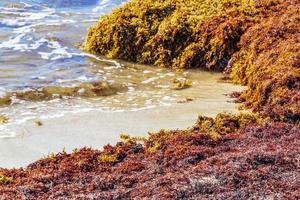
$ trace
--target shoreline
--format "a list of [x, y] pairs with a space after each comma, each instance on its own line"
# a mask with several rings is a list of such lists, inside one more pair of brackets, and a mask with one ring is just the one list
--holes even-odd
[[[226, 114], [220, 102], [210, 105], [218, 108], [215, 118], [205, 116], [209, 114], [197, 109], [197, 105], [211, 112], [210, 107], [197, 101], [186, 104], [127, 113], [116, 113], [109, 115], [94, 112], [55, 119], [40, 123], [41, 127], [30, 129], [31, 135], [27, 140], [28, 150], [45, 149], [46, 144], [53, 138], [60, 143], [51, 141], [57, 146], [74, 143], [84, 145], [85, 141], [97, 142], [95, 147], [78, 149], [71, 151], [60, 146], [57, 154], [51, 153], [43, 158], [32, 163], [25, 168], [15, 169], [0, 168], [0, 194], [3, 199], [31, 198], [36, 199], [86, 199], [134, 199], [138, 198], [173, 199], [299, 199], [300, 190], [299, 186], [300, 126], [299, 82], [300, 78], [299, 39], [300, 34], [299, 17], [296, 13], [300, 7], [299, 0], [227, 1], [186, 1], [180, 0], [152, 1], [133, 0], [102, 17], [96, 25], [90, 28], [86, 40], [85, 50], [93, 54], [175, 69], [202, 68], [226, 73], [231, 81], [248, 87], [244, 91], [231, 94], [242, 104], [244, 109], [251, 109], [251, 113]], [[195, 113], [202, 114], [192, 127], [190, 122], [196, 119]], [[105, 139], [103, 149], [98, 149], [104, 135]], [[151, 131], [148, 138], [142, 137], [139, 133], [145, 133]], [[156, 127], [171, 129], [161, 131]], [[115, 140], [108, 145], [107, 140]], [[120, 139], [114, 136], [121, 133]], [[20, 155], [20, 160], [25, 156]]]
[[[0, 139], [0, 160], [5, 160], [5, 163], [1, 162], [0, 167], [7, 168], [12, 168], [25, 167], [29, 164], [51, 153], [56, 153], [60, 152], [64, 149], [69, 152], [76, 148], [90, 147], [98, 149], [109, 143], [115, 145], [120, 139], [120, 132], [134, 136], [147, 136], [147, 132], [156, 132], [161, 129], [186, 129], [194, 124], [199, 114], [213, 117], [222, 111], [233, 111], [237, 105], [233, 103], [229, 103], [223, 102], [223, 106], [218, 102], [202, 102], [197, 100], [189, 103], [176, 104], [169, 106], [163, 106], [135, 111], [112, 112], [104, 111], [90, 111], [81, 113], [65, 114], [65, 116], [40, 121], [44, 125], [37, 127], [33, 121], [28, 121], [23, 125], [16, 128], [17, 136], [14, 138]], [[218, 109], [214, 108], [218, 106]]]

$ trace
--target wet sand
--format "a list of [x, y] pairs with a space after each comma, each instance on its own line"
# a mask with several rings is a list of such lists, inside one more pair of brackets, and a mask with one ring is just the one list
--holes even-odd
[[146, 136], [148, 131], [157, 131], [162, 128], [167, 129], [180, 129], [187, 128], [193, 125], [200, 113], [207, 116], [213, 116], [222, 111], [233, 111], [237, 105], [232, 103], [226, 103], [225, 98], [223, 99], [203, 102], [195, 101], [189, 103], [177, 104], [170, 106], [164, 106], [150, 109], [135, 111], [114, 112], [92, 111], [83, 113], [69, 114], [62, 117], [55, 118], [42, 121], [43, 125], [38, 128], [33, 121], [29, 121], [25, 124], [16, 128], [16, 132], [20, 135], [14, 138], [4, 139], [0, 139], [0, 167], [10, 168], [17, 167], [25, 167], [29, 164], [51, 153], [57, 153], [61, 151], [65, 148], [66, 152], [71, 152], [73, 148], [89, 147], [101, 149], [106, 143], [115, 144], [119, 139], [120, 132], [132, 135]]

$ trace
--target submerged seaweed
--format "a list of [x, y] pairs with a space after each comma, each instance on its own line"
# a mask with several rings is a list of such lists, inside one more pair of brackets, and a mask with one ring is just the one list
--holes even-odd
[[31, 101], [38, 101], [49, 100], [58, 98], [79, 97], [89, 97], [89, 98], [93, 97], [106, 96], [113, 95], [119, 92], [126, 90], [126, 86], [115, 84], [110, 84], [106, 82], [100, 81], [98, 82], [82, 83], [77, 86], [67, 87], [53, 86], [49, 86], [37, 89], [33, 89], [24, 91], [14, 92], [7, 93], [4, 97], [0, 97], [0, 106], [9, 104], [13, 103], [13, 99]]

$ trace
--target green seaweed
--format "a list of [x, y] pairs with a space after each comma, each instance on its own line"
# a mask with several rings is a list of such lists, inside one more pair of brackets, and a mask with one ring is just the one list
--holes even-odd
[[34, 121], [35, 125], [38, 127], [43, 126], [43, 125], [42, 121], [38, 120]]
[[187, 79], [174, 79], [173, 84], [174, 82], [173, 89], [175, 90], [179, 90], [186, 89], [192, 87], [192, 83], [193, 84], [191, 80]]

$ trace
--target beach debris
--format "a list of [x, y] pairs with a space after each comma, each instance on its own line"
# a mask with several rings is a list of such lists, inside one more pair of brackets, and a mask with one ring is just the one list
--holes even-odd
[[[268, 187], [260, 187], [265, 184], [273, 186], [275, 191], [279, 191], [289, 199], [296, 199], [298, 192], [296, 185], [297, 181], [297, 158], [296, 153], [300, 138], [300, 129], [295, 128], [292, 124], [275, 122], [259, 124], [239, 119], [234, 116], [227, 115], [210, 120], [200, 120], [195, 129], [181, 130], [162, 130], [156, 133], [149, 133], [149, 138], [145, 142], [144, 146], [138, 143], [131, 142], [128, 137], [124, 136], [127, 143], [119, 142], [115, 146], [107, 145], [101, 151], [88, 148], [80, 149], [71, 154], [59, 153], [33, 163], [25, 169], [0, 169], [0, 173], [5, 174], [4, 180], [5, 184], [8, 177], [13, 177], [13, 185], [0, 184], [0, 194], [10, 199], [16, 199], [24, 193], [18, 188], [30, 188], [32, 192], [28, 194], [28, 198], [35, 199], [37, 192], [43, 200], [52, 195], [63, 199], [71, 196], [91, 194], [96, 197], [105, 197], [115, 195], [122, 195], [121, 190], [127, 193], [126, 199], [151, 198], [155, 195], [159, 199], [192, 199], [196, 196], [222, 199], [236, 198], [236, 192], [231, 189], [233, 185], [246, 196], [257, 195], [254, 197], [260, 197], [260, 193], [256, 195], [256, 191], [269, 194]], [[225, 129], [225, 135], [221, 135], [215, 140], [201, 129], [211, 128], [210, 124], [223, 131], [221, 127], [225, 124], [233, 124], [229, 134]], [[49, 188], [43, 193], [40, 188]], [[240, 166], [244, 166], [243, 170], [238, 170]], [[251, 116], [240, 116], [245, 119]], [[31, 187], [36, 184], [40, 187]], [[287, 180], [287, 172], [289, 182], [283, 180]], [[175, 189], [170, 190], [169, 186]]]
[[[300, 75], [299, 66], [299, 42], [300, 32], [299, 13], [300, 5], [298, 0], [263, 0], [259, 1], [253, 0], [197, 0], [167, 0], [163, 1], [143, 0], [131, 0], [113, 12], [100, 18], [97, 24], [89, 29], [85, 43], [85, 50], [93, 54], [147, 64], [151, 64], [159, 67], [175, 69], [186, 69], [199, 68], [216, 71], [224, 72], [223, 82], [233, 82], [247, 86], [240, 97], [246, 107], [280, 121], [299, 122], [300, 117], [299, 94], [299, 80]], [[177, 84], [174, 89], [182, 89], [190, 87], [188, 83], [183, 82]]]
[[10, 4], [6, 4], [6, 6], [7, 8], [20, 9], [24, 7], [24, 4], [16, 3], [8, 3]]
[[192, 83], [193, 84], [191, 80], [183, 78], [177, 78], [179, 79], [174, 79], [173, 82], [174, 86], [173, 84], [173, 89], [175, 90], [179, 90], [186, 89], [192, 87]]
[[37, 127], [39, 127], [43, 125], [42, 121], [38, 120], [37, 120], [34, 122]]
[[188, 97], [186, 97], [186, 98], [182, 100], [178, 100], [177, 103], [188, 103], [193, 101], [195, 99]]
[[3, 124], [8, 123], [9, 119], [8, 117], [4, 115], [0, 115], [0, 124]]
[[6, 105], [13, 104], [12, 97], [19, 100], [30, 101], [36, 101], [51, 100], [60, 98], [61, 99], [71, 97], [83, 97], [90, 98], [102, 96], [108, 96], [113, 95], [119, 92], [126, 91], [128, 88], [121, 84], [111, 84], [105, 81], [95, 81], [93, 82], [88, 82], [79, 84], [71, 87], [59, 86], [48, 86], [40, 88], [32, 89], [24, 91], [19, 91], [9, 92], [2, 97], [0, 97], [0, 105]]

